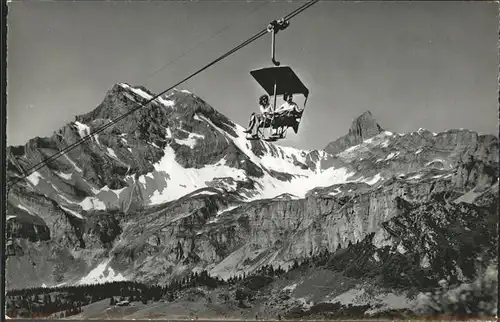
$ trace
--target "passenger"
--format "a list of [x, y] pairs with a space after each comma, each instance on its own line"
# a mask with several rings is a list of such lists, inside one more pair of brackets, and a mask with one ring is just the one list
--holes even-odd
[[[293, 100], [293, 95], [289, 93], [284, 93], [283, 98], [285, 102], [276, 110], [274, 116], [280, 119], [285, 118], [295, 118], [300, 116], [301, 111], [298, 106]], [[282, 137], [284, 132], [290, 125], [283, 125], [285, 126], [280, 126], [276, 133], [272, 135]], [[295, 124], [291, 126], [295, 128], [294, 129], [298, 126], [298, 122], [293, 122]], [[285, 123], [289, 123], [289, 121], [285, 121]], [[283, 120], [278, 122], [282, 123]]]
[[301, 112], [298, 106], [294, 101], [293, 103], [293, 95], [289, 93], [284, 93], [283, 98], [285, 102], [276, 110], [277, 115], [281, 116], [286, 115], [293, 116], [292, 112], [293, 113], [297, 114]]
[[259, 98], [259, 102], [260, 114], [253, 112], [250, 119], [248, 128], [243, 132], [247, 133], [251, 133], [256, 124], [259, 123], [259, 127], [264, 120], [265, 122], [265, 120], [272, 111], [271, 110], [271, 106], [269, 102], [269, 98], [267, 95], [263, 95]]

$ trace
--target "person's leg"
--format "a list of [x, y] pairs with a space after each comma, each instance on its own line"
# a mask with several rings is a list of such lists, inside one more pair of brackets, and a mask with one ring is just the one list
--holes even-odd
[[255, 120], [257, 127], [257, 131], [265, 124], [263, 124], [264, 122], [264, 116], [262, 115], [256, 115], [256, 122]]
[[258, 137], [259, 135], [259, 129], [264, 127], [265, 126], [264, 121], [265, 123], [265, 118], [263, 115], [259, 114], [258, 113], [255, 117], [255, 121], [256, 129], [254, 134], [253, 135], [254, 137]]
[[255, 124], [255, 113], [252, 113], [249, 123], [248, 129], [243, 132], [248, 133], [252, 132], [252, 130]]
[[[286, 112], [287, 111], [279, 111], [281, 112], [276, 112], [274, 117], [276, 122], [277, 121], [280, 122]], [[273, 136], [278, 136], [280, 132], [279, 127], [275, 128], [273, 128], [272, 135]]]

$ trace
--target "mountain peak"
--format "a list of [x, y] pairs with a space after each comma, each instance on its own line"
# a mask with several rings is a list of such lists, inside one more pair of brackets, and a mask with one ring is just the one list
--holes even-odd
[[370, 110], [366, 110], [366, 111], [361, 114], [361, 115], [356, 118], [358, 118], [366, 116], [372, 117], [373, 119], [373, 116]]
[[384, 130], [377, 122], [370, 111], [368, 110], [353, 120], [349, 132], [357, 135], [363, 140], [367, 139], [376, 135], [380, 133]]
[[118, 117], [141, 105], [147, 105], [148, 107], [142, 108], [130, 118], [140, 118], [142, 114], [149, 113], [153, 110], [162, 110], [162, 113], [170, 114], [175, 113], [185, 115], [193, 115], [198, 112], [208, 115], [217, 114], [215, 110], [200, 98], [189, 91], [183, 89], [175, 88], [170, 91], [159, 96], [141, 85], [133, 85], [123, 82], [119, 82], [106, 92], [103, 102], [90, 112], [75, 117], [75, 120], [84, 124], [92, 122], [98, 119], [107, 120], [113, 119]]
[[351, 126], [348, 133], [342, 137], [330, 143], [325, 147], [325, 151], [331, 154], [336, 154], [352, 146], [359, 144], [365, 140], [377, 135], [385, 130], [378, 124], [373, 115], [368, 109], [352, 121]]

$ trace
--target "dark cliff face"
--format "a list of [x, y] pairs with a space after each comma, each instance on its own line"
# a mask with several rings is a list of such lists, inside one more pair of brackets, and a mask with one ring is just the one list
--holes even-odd
[[[73, 283], [123, 279], [163, 283], [192, 270], [207, 269], [210, 273], [226, 278], [245, 272], [249, 274], [268, 264], [288, 267], [296, 260], [303, 260], [326, 251], [337, 256], [334, 267], [345, 275], [372, 274], [381, 279], [393, 269], [400, 273], [431, 276], [432, 282], [447, 275], [471, 277], [474, 259], [496, 243], [488, 226], [495, 217], [498, 187], [498, 138], [464, 130], [453, 130], [435, 134], [425, 130], [403, 134], [394, 134], [383, 130], [368, 111], [354, 121], [348, 134], [329, 145], [325, 151], [301, 151], [264, 142], [246, 141], [240, 127], [196, 96], [184, 91], [176, 90], [163, 96], [32, 175], [12, 189], [8, 201], [8, 230], [13, 236], [19, 255], [8, 260], [8, 288], [46, 284]], [[17, 176], [28, 168], [153, 96], [146, 88], [116, 84], [97, 108], [57, 130], [51, 138], [34, 138], [24, 146], [8, 148], [8, 178]], [[462, 261], [450, 262], [444, 254], [465, 254], [469, 246], [470, 252]], [[402, 279], [390, 283], [409, 286], [410, 279]], [[18, 274], [21, 267], [30, 274]]]
[[478, 259], [482, 263], [488, 263], [496, 257], [495, 252], [497, 237], [495, 226], [496, 220], [494, 213], [489, 208], [465, 203], [458, 204], [446, 202], [447, 192], [434, 193], [428, 202], [420, 203], [409, 202], [400, 197], [395, 198], [400, 214], [382, 223], [379, 231], [366, 236], [361, 242], [333, 256], [326, 265], [331, 268], [342, 271], [348, 276], [378, 278], [381, 286], [390, 287], [414, 288], [422, 290], [436, 287], [439, 281], [444, 279], [451, 283], [470, 280], [476, 276]]

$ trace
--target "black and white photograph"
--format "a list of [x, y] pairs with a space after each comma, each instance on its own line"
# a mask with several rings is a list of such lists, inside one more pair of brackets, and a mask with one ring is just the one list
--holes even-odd
[[499, 2], [445, 1], [222, 0], [172, 1], [11, 0], [6, 2], [5, 142], [2, 152], [4, 169], [3, 240], [4, 319], [297, 321], [302, 320], [497, 320], [498, 294], [499, 101]]

